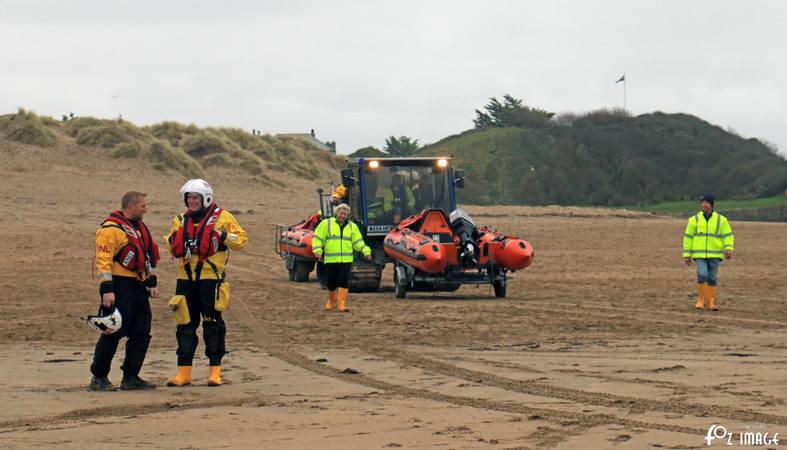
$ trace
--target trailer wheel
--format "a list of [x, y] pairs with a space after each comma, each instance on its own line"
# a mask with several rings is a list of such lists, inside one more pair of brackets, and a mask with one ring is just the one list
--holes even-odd
[[310, 272], [308, 264], [302, 263], [297, 261], [294, 268], [294, 281], [299, 282], [308, 282], [309, 278], [309, 274]]
[[406, 272], [405, 268], [401, 266], [394, 267], [394, 271], [395, 297], [399, 299], [403, 299], [406, 297], [407, 285], [407, 281]]
[[399, 299], [404, 299], [406, 296], [406, 288], [407, 287], [402, 284], [397, 282], [395, 285], [395, 297]]
[[500, 280], [498, 281], [493, 281], [493, 285], [495, 296], [495, 297], [502, 298], [506, 297], [506, 281], [504, 280]]
[[288, 275], [289, 281], [295, 281], [295, 270], [291, 269], [288, 269]]

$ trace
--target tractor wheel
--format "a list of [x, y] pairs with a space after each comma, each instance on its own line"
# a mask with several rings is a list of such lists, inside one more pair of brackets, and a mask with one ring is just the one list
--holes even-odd
[[294, 281], [299, 282], [308, 282], [310, 270], [308, 265], [303, 263], [298, 263], [296, 262], [294, 270]]
[[505, 280], [501, 280], [497, 281], [493, 281], [493, 285], [495, 296], [495, 297], [502, 298], [506, 297], [506, 287], [507, 285]]

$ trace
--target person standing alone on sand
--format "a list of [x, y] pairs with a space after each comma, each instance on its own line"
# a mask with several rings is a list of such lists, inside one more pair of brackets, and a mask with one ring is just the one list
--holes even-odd
[[111, 362], [115, 354], [121, 337], [127, 337], [125, 358], [121, 368], [124, 373], [120, 388], [124, 390], [156, 388], [154, 384], [140, 378], [139, 374], [149, 345], [152, 315], [148, 297], [158, 298], [157, 279], [154, 270], [159, 259], [158, 248], [142, 219], [147, 210], [145, 193], [130, 191], [122, 196], [121, 209], [110, 214], [96, 232], [96, 252], [95, 261], [100, 285], [99, 290], [103, 310], [108, 311], [116, 307], [122, 317], [120, 330], [110, 334], [102, 334], [98, 340], [90, 369], [93, 376], [88, 388], [92, 390], [115, 390], [108, 378]]
[[693, 260], [697, 268], [698, 298], [694, 308], [704, 309], [707, 303], [707, 308], [712, 311], [718, 310], [716, 303], [716, 288], [718, 281], [718, 271], [722, 258], [731, 259], [734, 246], [734, 236], [727, 218], [714, 211], [714, 197], [706, 194], [700, 198], [701, 211], [689, 218], [684, 234], [683, 245], [683, 255], [686, 265], [690, 266]]

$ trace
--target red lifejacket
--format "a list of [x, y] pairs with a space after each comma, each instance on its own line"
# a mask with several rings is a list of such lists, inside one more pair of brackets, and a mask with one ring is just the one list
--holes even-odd
[[191, 212], [187, 211], [181, 216], [181, 225], [170, 238], [172, 253], [175, 257], [182, 258], [189, 258], [194, 255], [199, 255], [199, 262], [205, 261], [205, 259], [219, 251], [226, 249], [221, 240], [221, 234], [214, 229], [216, 223], [220, 214], [223, 210], [214, 203], [209, 206], [203, 218], [195, 228]]
[[137, 220], [136, 225], [122, 214], [120, 210], [111, 213], [104, 222], [111, 222], [113, 225], [103, 225], [103, 227], [116, 227], [124, 231], [128, 240], [128, 244], [123, 247], [115, 254], [114, 258], [120, 265], [129, 270], [139, 273], [146, 272], [150, 272], [156, 267], [160, 257], [158, 247], [154, 240], [151, 237], [149, 230], [142, 220]]

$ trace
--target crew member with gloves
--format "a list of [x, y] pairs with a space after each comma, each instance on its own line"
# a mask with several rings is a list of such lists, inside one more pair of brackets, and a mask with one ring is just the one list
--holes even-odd
[[228, 307], [229, 297], [228, 285], [225, 279], [225, 268], [230, 250], [242, 250], [247, 243], [247, 234], [231, 213], [218, 206], [214, 201], [214, 191], [210, 184], [201, 179], [192, 179], [184, 184], [180, 193], [187, 209], [183, 214], [175, 216], [169, 233], [165, 238], [174, 257], [179, 258], [179, 266], [176, 287], [176, 297], [184, 296], [187, 307], [189, 322], [177, 325], [176, 335], [178, 345], [177, 354], [178, 374], [167, 381], [167, 386], [182, 386], [191, 384], [193, 358], [198, 344], [197, 329], [202, 321], [205, 354], [209, 360], [208, 386], [221, 386], [221, 364], [225, 351], [226, 326], [221, 313]]

